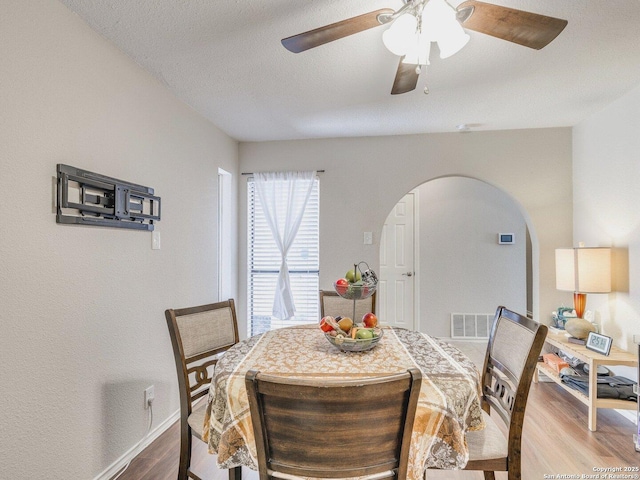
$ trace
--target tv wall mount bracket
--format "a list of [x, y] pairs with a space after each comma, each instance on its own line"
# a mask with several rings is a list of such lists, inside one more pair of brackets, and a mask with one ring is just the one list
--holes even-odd
[[57, 209], [56, 222], [63, 224], [76, 224], [94, 226], [125, 228], [150, 231], [154, 231], [154, 223], [160, 220], [161, 202], [160, 197], [154, 195], [153, 188], [131, 183], [63, 164], [57, 164]]

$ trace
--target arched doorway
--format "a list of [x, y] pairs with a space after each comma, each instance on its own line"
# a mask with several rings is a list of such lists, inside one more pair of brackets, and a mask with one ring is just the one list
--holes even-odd
[[[447, 176], [427, 181], [410, 192], [414, 202], [415, 240], [412, 247], [415, 258], [413, 269], [407, 267], [401, 280], [394, 278], [389, 265], [397, 260], [391, 244], [402, 238], [406, 241], [406, 232], [410, 230], [404, 226], [399, 230], [392, 226], [384, 227], [380, 245], [380, 284], [377, 309], [389, 323], [417, 329], [429, 334], [442, 337], [460, 336], [460, 315], [463, 323], [476, 322], [473, 326], [481, 339], [486, 333], [486, 322], [492, 315], [498, 305], [504, 305], [517, 311], [529, 312], [533, 309], [532, 265], [533, 251], [526, 214], [515, 200], [501, 189], [477, 179], [459, 176]], [[413, 322], [409, 322], [398, 303], [406, 299], [408, 286], [413, 288], [414, 301]], [[499, 233], [512, 235], [513, 243], [499, 243]], [[388, 220], [406, 200], [406, 195], [393, 209]], [[406, 261], [406, 244], [399, 258]], [[401, 298], [395, 302], [396, 291]]]

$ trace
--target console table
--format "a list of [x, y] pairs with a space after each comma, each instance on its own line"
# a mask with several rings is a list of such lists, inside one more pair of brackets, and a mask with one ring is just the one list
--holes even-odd
[[589, 396], [585, 395], [563, 383], [557, 373], [543, 362], [538, 363], [534, 375], [533, 382], [538, 383], [538, 371], [543, 373], [557, 383], [572, 395], [588, 407], [588, 429], [595, 432], [597, 426], [597, 408], [606, 408], [636, 410], [637, 406], [636, 402], [626, 400], [597, 398], [597, 370], [599, 365], [617, 365], [638, 367], [638, 359], [635, 355], [612, 346], [610, 355], [606, 356], [588, 349], [583, 345], [569, 343], [565, 334], [556, 334], [549, 331], [546, 338], [545, 343], [558, 349], [573, 357], [575, 357], [589, 365]]

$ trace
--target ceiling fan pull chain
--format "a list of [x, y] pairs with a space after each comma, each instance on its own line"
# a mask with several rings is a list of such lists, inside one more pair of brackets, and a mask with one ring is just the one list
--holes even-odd
[[[415, 68], [416, 75], [420, 75], [421, 71], [422, 73], [422, 69], [424, 66], [425, 78], [426, 76], [427, 65], [416, 65], [416, 70]], [[427, 84], [425, 82], [425, 85], [423, 91], [424, 94], [427, 95], [429, 94], [429, 89]]]

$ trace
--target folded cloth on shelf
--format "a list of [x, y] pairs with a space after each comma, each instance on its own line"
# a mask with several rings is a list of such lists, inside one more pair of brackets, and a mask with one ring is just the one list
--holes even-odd
[[561, 373], [559, 372], [570, 365], [556, 354], [554, 353], [548, 353], [543, 355], [542, 355], [544, 363], [548, 365], [550, 368], [554, 369], [556, 373]]
[[[633, 401], [637, 401], [637, 394], [633, 392], [633, 387], [637, 382], [622, 376], [612, 376], [601, 376], [597, 378], [597, 398], [607, 398]], [[570, 375], [562, 373], [560, 375], [562, 382], [575, 389], [587, 395], [589, 394], [589, 377], [586, 375]]]

